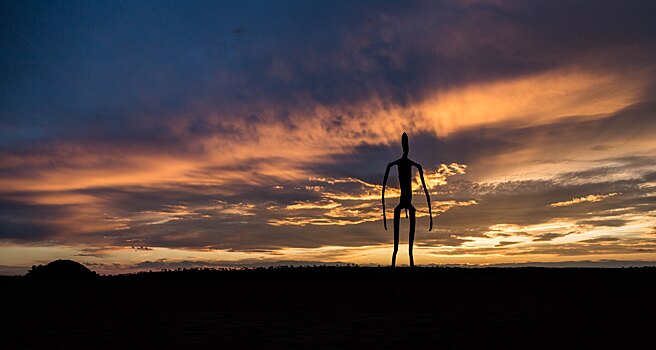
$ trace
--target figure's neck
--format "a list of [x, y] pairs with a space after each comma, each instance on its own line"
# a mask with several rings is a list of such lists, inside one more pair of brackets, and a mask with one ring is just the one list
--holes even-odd
[[406, 152], [404, 153], [403, 154], [402, 158], [408, 158], [408, 153]]

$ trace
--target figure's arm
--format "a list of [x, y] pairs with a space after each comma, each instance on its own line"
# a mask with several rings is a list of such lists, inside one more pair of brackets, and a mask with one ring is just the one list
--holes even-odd
[[429, 193], [425, 184], [422, 167], [420, 164], [415, 163], [415, 165], [418, 169], [418, 170], [423, 188], [426, 196], [429, 214], [430, 219], [429, 230], [430, 231], [432, 230], [433, 224], [432, 213], [431, 206], [431, 202], [430, 198]]
[[387, 166], [384, 177], [383, 181], [382, 194], [382, 206], [384, 222], [384, 227], [386, 231], [387, 229], [386, 222], [385, 201], [385, 196], [384, 198], [386, 183], [388, 178], [389, 172], [394, 163], [389, 163]]

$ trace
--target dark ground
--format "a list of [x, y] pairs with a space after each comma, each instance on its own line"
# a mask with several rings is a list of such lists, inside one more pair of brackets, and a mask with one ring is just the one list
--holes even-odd
[[310, 267], [228, 271], [184, 271], [101, 277], [86, 283], [59, 283], [34, 281], [23, 277], [1, 277], [0, 282], [2, 349], [105, 348], [124, 349], [199, 348], [404, 348], [456, 349], [475, 346], [483, 349], [576, 347], [588, 350], [594, 346], [633, 348], [653, 348], [656, 338], [656, 268], [605, 269], [485, 268], [415, 268]]

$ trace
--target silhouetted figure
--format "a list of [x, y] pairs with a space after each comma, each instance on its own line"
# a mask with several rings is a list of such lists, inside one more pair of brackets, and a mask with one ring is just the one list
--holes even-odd
[[416, 210], [412, 204], [412, 165], [418, 169], [421, 181], [427, 200], [430, 220], [429, 231], [431, 231], [433, 224], [430, 197], [424, 181], [422, 166], [407, 157], [409, 150], [407, 133], [403, 132], [402, 137], [403, 156], [399, 159], [388, 164], [384, 176], [382, 194], [382, 200], [384, 223], [385, 230], [387, 230], [385, 208], [385, 188], [391, 166], [398, 166], [398, 174], [401, 193], [399, 205], [394, 210], [394, 249], [392, 257], [392, 267], [395, 267], [399, 238], [399, 225], [401, 208], [406, 210], [406, 218], [410, 211], [409, 242], [409, 250], [410, 266], [414, 268], [413, 249], [413, 244], [415, 232], [415, 226], [416, 220], [415, 216]]

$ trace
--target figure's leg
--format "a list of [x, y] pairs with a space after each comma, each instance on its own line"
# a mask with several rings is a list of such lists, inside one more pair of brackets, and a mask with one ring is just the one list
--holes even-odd
[[413, 250], [413, 244], [415, 233], [416, 215], [415, 217], [416, 210], [412, 205], [409, 209], [410, 214], [409, 233], [409, 251], [410, 267], [414, 267]]
[[395, 267], [396, 258], [398, 249], [399, 238], [399, 234], [400, 216], [401, 208], [399, 204], [394, 210], [394, 248], [392, 258], [392, 267]]

